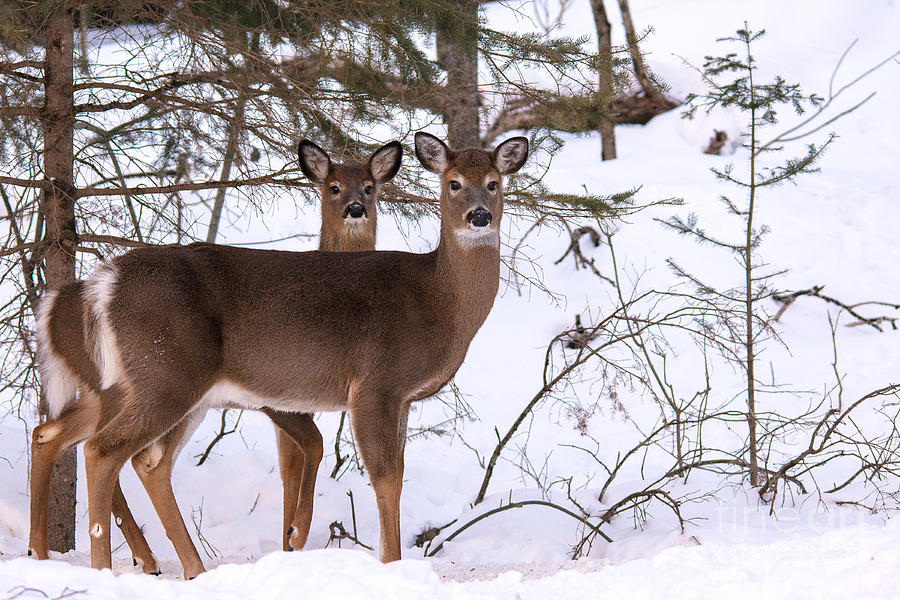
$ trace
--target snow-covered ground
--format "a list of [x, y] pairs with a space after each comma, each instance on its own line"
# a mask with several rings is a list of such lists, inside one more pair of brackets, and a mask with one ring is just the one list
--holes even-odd
[[[567, 569], [535, 579], [513, 569], [486, 580], [459, 581], [440, 577], [429, 562], [413, 558], [386, 565], [358, 551], [317, 550], [299, 553], [272, 553], [253, 563], [224, 565], [189, 582], [173, 582], [144, 575], [122, 574], [18, 558], [0, 563], [0, 582], [10, 595], [26, 588], [39, 588], [50, 598], [118, 598], [164, 600], [172, 598], [268, 599], [282, 597], [310, 599], [357, 598], [396, 600], [450, 599], [557, 600], [561, 598], [599, 598], [641, 600], [700, 598], [770, 598], [774, 599], [829, 598], [896, 598], [896, 568], [900, 561], [900, 547], [895, 543], [900, 530], [896, 519], [887, 526], [863, 526], [826, 532], [814, 539], [773, 541], [763, 545], [717, 543], [703, 546], [671, 548], [618, 565], [592, 565], [591, 570]], [[22, 598], [44, 597], [27, 591]]]
[[[28, 512], [26, 435], [32, 417], [2, 416], [0, 434], [0, 598], [34, 587], [55, 598], [67, 589], [86, 591], [73, 597], [188, 598], [352, 597], [369, 598], [651, 598], [735, 597], [896, 598], [899, 523], [889, 515], [836, 504], [835, 499], [858, 500], [871, 490], [860, 485], [839, 496], [789, 496], [771, 516], [749, 488], [709, 476], [692, 479], [682, 494], [716, 491], [716, 497], [685, 505], [686, 532], [663, 507], [651, 507], [651, 519], [637, 528], [629, 516], [604, 527], [614, 543], [595, 542], [588, 557], [572, 562], [567, 555], [580, 538], [578, 522], [543, 507], [520, 508], [484, 520], [427, 560], [412, 541], [426, 527], [470, 519], [485, 508], [470, 509], [483, 474], [479, 462], [528, 401], [540, 387], [545, 345], [580, 314], [602, 315], [614, 304], [612, 287], [567, 260], [554, 264], [568, 244], [568, 236], [549, 226], [530, 234], [523, 252], [536, 261], [554, 298], [533, 287], [504, 286], [455, 380], [479, 419], [459, 423], [459, 435], [417, 437], [408, 443], [401, 519], [405, 561], [383, 566], [366, 550], [326, 549], [330, 522], [352, 523], [348, 491], [352, 491], [360, 540], [376, 546], [378, 533], [374, 496], [365, 477], [350, 471], [337, 482], [329, 477], [335, 458], [327, 454], [319, 473], [309, 552], [280, 553], [281, 492], [271, 426], [262, 415], [244, 413], [239, 433], [224, 439], [204, 466], [192, 466], [218, 428], [218, 414], [211, 414], [181, 455], [173, 483], [188, 526], [202, 534], [209, 572], [190, 582], [177, 581], [181, 569], [131, 468], [122, 471], [125, 494], [164, 570], [161, 579], [138, 574], [124, 545], [113, 552], [115, 575], [89, 570], [85, 490], [79, 489], [77, 550], [49, 563], [25, 558]], [[894, 111], [900, 88], [900, 65], [891, 63], [848, 92], [839, 110], [877, 90], [875, 99], [830, 127], [840, 136], [820, 164], [822, 173], [763, 193], [757, 218], [772, 228], [760, 251], [774, 267], [791, 269], [775, 283], [786, 290], [825, 284], [829, 293], [846, 301], [900, 300], [900, 248], [894, 234], [900, 197], [900, 121]], [[619, 267], [642, 278], [639, 285], [663, 287], [673, 284], [666, 257], [720, 282], [737, 277], [731, 259], [666, 231], [654, 218], [694, 212], [712, 232], [729, 227], [718, 195], [740, 193], [715, 181], [708, 168], [744, 160], [743, 150], [720, 158], [700, 153], [715, 128], [737, 135], [742, 129], [740, 116], [723, 112], [683, 122], [677, 109], [642, 126], [617, 127], [618, 160], [601, 163], [598, 136], [569, 137], [546, 177], [551, 189], [607, 194], [640, 185], [639, 202], [680, 196], [686, 205], [653, 208], [629, 218], [615, 236]], [[770, 33], [755, 49], [763, 74], [778, 73], [812, 91], [825, 92], [833, 66], [852, 40], [859, 38], [838, 79], [844, 83], [897, 49], [900, 4], [895, 0], [825, 3], [814, 1], [631, 0], [637, 27], [655, 27], [645, 46], [650, 64], [680, 98], [699, 87], [698, 77], [681, 59], [700, 65], [704, 55], [721, 52], [714, 42], [747, 22]], [[542, 496], [537, 484], [572, 476], [576, 497], [596, 508], [596, 489], [606, 477], [594, 458], [570, 446], [594, 447], [578, 427], [571, 409], [576, 404], [587, 410], [586, 432], [601, 443], [596, 454], [608, 462], [637, 441], [636, 425], [651, 426], [660, 412], [653, 401], [620, 385], [616, 402], [596, 380], [574, 388], [579, 395], [544, 403], [503, 455], [483, 506]], [[806, 404], [833, 383], [829, 307], [814, 299], [799, 300], [781, 319], [778, 330], [787, 348], [770, 343], [760, 363], [785, 390], [809, 390], [769, 397], [762, 402]], [[836, 337], [846, 399], [900, 380], [900, 331], [839, 327]], [[242, 221], [222, 233], [227, 243], [318, 231], [316, 208], [288, 203], [265, 216], [267, 227]], [[412, 228], [384, 217], [379, 223], [379, 248], [424, 251], [436, 243], [435, 221]], [[702, 387], [702, 363], [693, 347], [678, 347], [672, 381], [683, 394]], [[564, 33], [592, 34], [589, 2], [578, 0], [564, 15]], [[712, 358], [714, 393], [723, 403], [740, 388], [737, 374]], [[619, 477], [608, 495], [616, 498], [642, 484], [639, 460]], [[442, 421], [446, 408], [430, 400], [412, 414], [412, 428]], [[607, 248], [582, 247], [605, 274], [612, 268]], [[317, 419], [329, 450], [338, 417], [321, 414]], [[511, 245], [523, 234], [527, 224], [505, 219]], [[489, 7], [488, 17], [515, 26], [504, 5]], [[315, 239], [278, 243], [289, 250], [315, 248]], [[551, 498], [565, 504], [565, 488], [555, 486]], [[622, 38], [613, 4], [609, 3], [614, 30]], [[522, 474], [526, 457], [537, 479]], [[518, 27], [534, 25], [520, 16]]]

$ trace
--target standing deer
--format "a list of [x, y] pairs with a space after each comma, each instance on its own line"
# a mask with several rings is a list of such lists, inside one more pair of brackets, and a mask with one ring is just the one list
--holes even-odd
[[[435, 394], [457, 371], [474, 336], [491, 309], [499, 284], [500, 250], [499, 228], [503, 209], [502, 176], [517, 172], [528, 156], [527, 138], [509, 138], [492, 152], [475, 149], [452, 151], [436, 137], [420, 132], [415, 137], [416, 154], [424, 167], [441, 176], [441, 233], [437, 249], [427, 254], [379, 251], [355, 253], [287, 252], [198, 244], [182, 247], [150, 247], [133, 250], [99, 267], [86, 285], [85, 337], [98, 373], [102, 426], [85, 442], [92, 566], [105, 569], [111, 566], [109, 526], [117, 476], [124, 462], [196, 412], [227, 405], [292, 413], [348, 409], [359, 452], [370, 475], [380, 513], [380, 559], [386, 562], [401, 558], [399, 514], [407, 417], [410, 403]], [[50, 383], [69, 372], [50, 363], [47, 368]]]
[[[31, 525], [29, 549], [42, 559], [47, 558], [47, 509], [50, 473], [59, 455], [98, 430], [102, 419], [100, 376], [84, 336], [85, 282], [78, 281], [52, 293], [41, 304], [37, 328], [42, 362], [42, 373], [54, 419], [36, 428], [33, 433], [31, 489]], [[334, 164], [320, 147], [304, 139], [297, 148], [302, 172], [320, 187], [322, 221], [319, 249], [335, 251], [374, 250], [376, 229], [375, 202], [382, 184], [396, 176], [402, 157], [402, 146], [394, 141], [375, 151], [366, 164]], [[322, 456], [322, 438], [309, 414], [263, 409], [276, 425], [276, 436], [284, 495], [284, 550], [302, 549], [307, 539], [312, 515], [316, 473]], [[195, 410], [166, 434], [131, 458], [135, 469], [144, 484], [183, 565], [186, 579], [203, 571], [202, 563], [180, 516], [170, 487], [171, 468], [180, 450], [201, 421], [206, 410]], [[157, 563], [128, 507], [117, 480], [114, 491], [113, 512], [127, 542], [146, 573], [158, 573]], [[70, 404], [77, 386], [81, 393], [80, 401]]]

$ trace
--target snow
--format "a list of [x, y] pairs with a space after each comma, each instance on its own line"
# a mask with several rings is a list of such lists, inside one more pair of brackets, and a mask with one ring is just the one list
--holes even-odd
[[[592, 375], [554, 400], [543, 403], [500, 459], [484, 504], [470, 507], [484, 474], [479, 464], [523, 407], [539, 388], [546, 342], [573, 323], [575, 314], [602, 316], [614, 303], [610, 286], [567, 260], [554, 264], [569, 243], [566, 232], [547, 225], [532, 233], [521, 251], [534, 260], [552, 296], [523, 281], [506, 283], [455, 380], [479, 419], [460, 421], [458, 436], [420, 436], [408, 442], [401, 519], [404, 560], [387, 566], [351, 543], [326, 549], [330, 522], [340, 521], [351, 530], [351, 493], [360, 540], [377, 547], [378, 529], [374, 495], [365, 477], [352, 470], [336, 481], [329, 477], [335, 456], [327, 454], [320, 470], [308, 551], [280, 553], [281, 491], [271, 425], [261, 414], [244, 413], [239, 432], [223, 439], [203, 467], [192, 466], [218, 429], [219, 413], [210, 414], [181, 455], [173, 477], [176, 496], [209, 572], [190, 582], [179, 581], [181, 568], [134, 473], [127, 467], [121, 476], [125, 494], [161, 565], [163, 577], [141, 576], [124, 545], [113, 551], [114, 574], [89, 569], [86, 493], [79, 487], [77, 550], [42, 563], [25, 557], [28, 531], [27, 438], [33, 415], [0, 417], [0, 598], [34, 587], [52, 598], [77, 589], [76, 598], [270, 598], [276, 596], [386, 598], [646, 598], [741, 597], [794, 598], [895, 598], [900, 520], [835, 502], [862, 499], [873, 490], [861, 484], [838, 495], [792, 495], [779, 500], [772, 514], [743, 483], [701, 474], [672, 493], [709, 497], [685, 505], [686, 531], [664, 507], [653, 504], [649, 521], [637, 525], [625, 515], [604, 528], [615, 543], [595, 542], [587, 558], [571, 562], [568, 555], [580, 538], [579, 524], [563, 514], [535, 505], [505, 512], [481, 521], [427, 560], [412, 541], [421, 530], [459, 518], [460, 524], [506, 501], [544, 498], [567, 504], [564, 486], [543, 493], [538, 485], [573, 476], [573, 496], [598, 511], [596, 492], [606, 475], [592, 456], [571, 446], [593, 447], [577, 425], [572, 411], [584, 411], [587, 432], [599, 441], [597, 455], [608, 463], [639, 439], [636, 425], [651, 426], [659, 411], [651, 400], [619, 384], [615, 403], [601, 379]], [[846, 301], [900, 300], [900, 251], [893, 232], [898, 218], [900, 125], [894, 111], [900, 84], [896, 63], [876, 72], [840, 101], [844, 109], [876, 90], [875, 99], [832, 126], [840, 137], [821, 161], [821, 173], [763, 193], [758, 220], [772, 228], [760, 251], [776, 268], [790, 268], [776, 283], [787, 290], [825, 283], [827, 292]], [[640, 289], [673, 285], [666, 257], [729, 285], [738, 275], [730, 258], [668, 232], [654, 219], [696, 213], [707, 228], [723, 234], [734, 227], [717, 200], [722, 193], [740, 193], [717, 182], [708, 169], [742, 161], [743, 149], [719, 158], [700, 153], [715, 127], [734, 137], [743, 129], [741, 116], [723, 110], [685, 122], [677, 109], [642, 126], [617, 127], [618, 160], [601, 163], [598, 136], [563, 136], [567, 146], [553, 161], [546, 182], [552, 190], [608, 194], [640, 185], [639, 202], [681, 197], [685, 205], [656, 207], [634, 215], [618, 227], [615, 240], [620, 268]], [[747, 22], [770, 32], [755, 48], [764, 74], [779, 73], [813, 91], [825, 91], [835, 62], [854, 39], [859, 38], [837, 80], [845, 83], [895, 50], [900, 8], [896, 0], [849, 3], [689, 0], [632, 0], [637, 27], [654, 26], [645, 46], [649, 64], [679, 98], [698, 88], [698, 75], [684, 64], [721, 50], [714, 42]], [[792, 410], [820, 397], [833, 382], [829, 307], [814, 299], [799, 299], [782, 317], [778, 330], [787, 347], [769, 343], [761, 362], [790, 393], [763, 399]], [[846, 400], [900, 379], [900, 331], [837, 327], [837, 343]], [[245, 212], [222, 234], [229, 243], [318, 232], [317, 208], [284, 202], [249, 226]], [[413, 226], [379, 218], [379, 248], [425, 251], [437, 238], [436, 220]], [[677, 340], [672, 382], [682, 396], [702, 386], [703, 360], [693, 345]], [[579, 0], [564, 14], [563, 34], [591, 35], [593, 26], [587, 1]], [[712, 377], [721, 403], [740, 389], [739, 373], [712, 359]], [[412, 428], [441, 423], [448, 410], [434, 399], [416, 406], [409, 422]], [[607, 495], [615, 499], [642, 486], [639, 460], [623, 472]], [[514, 20], [503, 3], [488, 7], [489, 18], [516, 27], [531, 27], [526, 4]], [[515, 244], [530, 224], [505, 215], [503, 243]], [[581, 247], [606, 275], [612, 269], [607, 247]], [[329, 453], [338, 416], [317, 416]], [[299, 250], [315, 248], [315, 237], [281, 241], [277, 247]], [[622, 38], [614, 3], [608, 3], [615, 36]], [[646, 470], [661, 468], [661, 457], [649, 455]], [[872, 414], [865, 425], [879, 425]]]
[[900, 528], [896, 519], [886, 526], [864, 526], [828, 531], [815, 538], [786, 540], [760, 545], [718, 543], [665, 549], [649, 557], [583, 571], [576, 566], [541, 577], [528, 577], [512, 569], [487, 580], [454, 581], [441, 579], [428, 561], [409, 559], [386, 565], [359, 551], [318, 550], [298, 553], [272, 553], [253, 563], [223, 565], [186, 583], [137, 574], [113, 575], [109, 570], [99, 571], [58, 562], [40, 562], [22, 558], [0, 562], [0, 584], [9, 595], [25, 588], [39, 589], [45, 596], [33, 591], [19, 597], [59, 597], [68, 592], [78, 599], [124, 598], [161, 600], [203, 598], [271, 599], [277, 597], [295, 597], [307, 599], [360, 598], [395, 600], [430, 598], [437, 600], [467, 599], [554, 600], [561, 598], [660, 599], [703, 598], [782, 598], [794, 600], [808, 598], [896, 598], [896, 568], [900, 561], [900, 548], [896, 543]]

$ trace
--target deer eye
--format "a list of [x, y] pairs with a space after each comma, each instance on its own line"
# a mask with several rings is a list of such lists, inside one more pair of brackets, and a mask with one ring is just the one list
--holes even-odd
[[497, 188], [498, 183], [496, 181], [492, 181], [488, 183], [487, 188], [487, 189], [491, 191], [495, 191]]
[[340, 192], [340, 191], [339, 187], [335, 186], [331, 186], [330, 189], [331, 193], [334, 194], [339, 194]]
[[373, 190], [372, 186], [370, 185], [366, 185], [368, 186], [365, 186], [364, 190], [366, 194], [371, 194]]
[[456, 191], [460, 189], [461, 189], [461, 185], [458, 181], [452, 180], [448, 183], [450, 184], [450, 189]]

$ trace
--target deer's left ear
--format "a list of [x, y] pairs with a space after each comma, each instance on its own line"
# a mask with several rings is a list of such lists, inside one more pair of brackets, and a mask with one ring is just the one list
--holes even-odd
[[372, 175], [378, 183], [383, 183], [391, 180], [398, 173], [402, 160], [402, 145], [397, 141], [392, 141], [375, 151], [371, 156], [369, 160], [369, 168]]
[[528, 155], [528, 139], [522, 136], [518, 136], [506, 140], [494, 149], [492, 156], [493, 160], [496, 167], [502, 175], [508, 175], [517, 172], [524, 164]]

